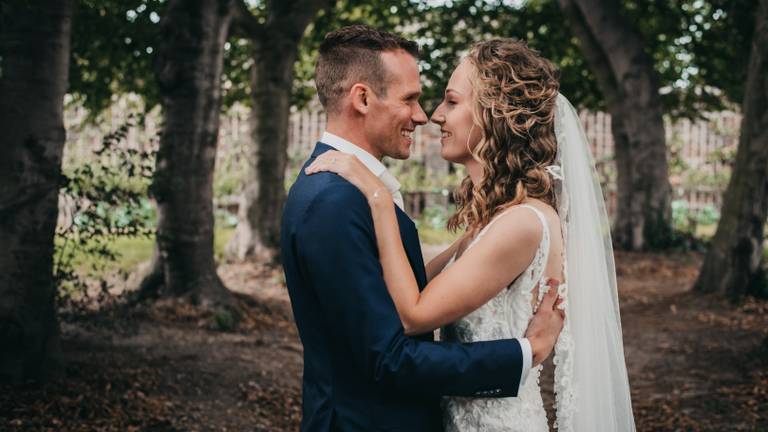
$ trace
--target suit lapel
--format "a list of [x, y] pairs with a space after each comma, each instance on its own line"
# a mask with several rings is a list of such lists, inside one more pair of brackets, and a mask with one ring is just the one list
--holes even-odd
[[[426, 274], [417, 230], [413, 221], [407, 215], [404, 211], [395, 205], [396, 216], [398, 221], [401, 238], [408, 258], [417, 280], [420, 290], [426, 286]], [[333, 150], [333, 147], [318, 141], [310, 159], [306, 162], [305, 167], [309, 165], [315, 158], [329, 150]]]
[[426, 274], [417, 230], [414, 223], [399, 207], [395, 206], [401, 236], [406, 254], [413, 269], [420, 290], [426, 286]]

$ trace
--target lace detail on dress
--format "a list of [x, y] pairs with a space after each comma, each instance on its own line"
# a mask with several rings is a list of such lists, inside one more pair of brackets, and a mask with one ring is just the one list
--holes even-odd
[[[472, 342], [524, 337], [528, 324], [534, 313], [532, 308], [533, 290], [538, 286], [544, 287], [542, 279], [548, 257], [550, 246], [550, 232], [545, 219], [538, 209], [528, 205], [521, 205], [534, 210], [544, 226], [541, 240], [533, 259], [529, 266], [511, 285], [478, 309], [441, 330], [441, 339], [462, 342]], [[446, 432], [459, 432], [478, 431], [489, 432], [512, 431], [547, 431], [548, 427], [546, 414], [540, 392], [539, 380], [541, 365], [530, 371], [526, 381], [521, 387], [517, 397], [513, 398], [470, 398], [450, 397], [444, 398], [444, 416]], [[472, 247], [487, 231], [489, 227], [509, 210], [496, 217], [471, 241], [466, 250]]]

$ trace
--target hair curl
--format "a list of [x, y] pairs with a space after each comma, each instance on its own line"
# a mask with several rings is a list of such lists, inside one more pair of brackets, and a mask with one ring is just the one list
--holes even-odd
[[555, 162], [557, 147], [554, 126], [556, 100], [559, 90], [559, 72], [555, 66], [521, 41], [507, 38], [495, 38], [475, 44], [467, 56], [474, 68], [472, 80], [475, 102], [473, 113], [474, 121], [482, 130], [482, 139], [472, 151], [472, 157], [482, 165], [482, 177], [477, 185], [467, 176], [453, 195], [458, 209], [448, 222], [448, 228], [454, 232], [462, 226], [474, 231], [488, 224], [497, 213], [528, 198], [538, 198], [556, 207], [554, 185], [545, 167]]

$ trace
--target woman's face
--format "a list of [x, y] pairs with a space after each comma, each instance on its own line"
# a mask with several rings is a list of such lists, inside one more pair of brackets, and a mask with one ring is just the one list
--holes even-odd
[[432, 115], [431, 121], [441, 126], [441, 156], [448, 161], [464, 164], [473, 159], [469, 150], [474, 148], [480, 140], [482, 135], [480, 126], [474, 125], [473, 117], [474, 93], [470, 77], [473, 72], [473, 65], [465, 58], [454, 71], [448, 83], [443, 100]]

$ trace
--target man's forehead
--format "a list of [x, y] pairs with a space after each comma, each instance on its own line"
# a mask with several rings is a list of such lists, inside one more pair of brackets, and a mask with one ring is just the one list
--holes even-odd
[[392, 50], [381, 53], [384, 64], [391, 79], [395, 82], [400, 82], [407, 85], [417, 92], [421, 89], [419, 68], [415, 58], [410, 54], [403, 50]]

